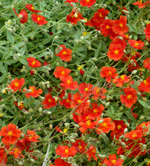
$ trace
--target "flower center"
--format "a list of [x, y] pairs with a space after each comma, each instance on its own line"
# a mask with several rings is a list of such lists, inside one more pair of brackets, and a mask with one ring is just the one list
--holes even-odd
[[110, 29], [110, 26], [108, 25], [107, 24], [106, 29]]
[[33, 10], [36, 8], [32, 7], [30, 8]]
[[78, 103], [81, 103], [83, 101], [79, 100], [78, 99]]
[[79, 149], [82, 149], [82, 147], [83, 146], [79, 145]]
[[85, 122], [87, 123], [86, 124], [89, 126], [91, 123], [91, 121], [89, 120]]
[[63, 51], [63, 55], [66, 55], [68, 53], [65, 51]]
[[137, 137], [137, 134], [135, 132], [132, 136], [133, 138]]
[[117, 54], [120, 52], [117, 50], [115, 50], [114, 53]]
[[37, 62], [33, 61], [32, 64], [33, 65]]
[[102, 126], [106, 127], [106, 123], [103, 123]]
[[88, 88], [85, 88], [86, 93], [88, 90]]
[[112, 72], [110, 71], [109, 70], [108, 75], [112, 75]]
[[97, 109], [95, 109], [94, 108], [93, 113], [97, 113]]
[[115, 164], [116, 162], [116, 160], [112, 160], [112, 163]]
[[122, 74], [121, 79], [124, 80], [124, 75], [123, 76]]
[[86, 2], [89, 2], [91, 0], [86, 0]]
[[14, 85], [17, 87], [19, 86], [19, 83], [17, 82], [16, 81]]
[[135, 46], [138, 46], [139, 44], [140, 43], [135, 43]]
[[37, 17], [37, 20], [40, 21], [42, 19], [39, 17]]
[[100, 13], [99, 16], [102, 17], [104, 16]]
[[121, 129], [121, 125], [117, 125], [119, 126], [116, 128]]
[[121, 29], [123, 29], [123, 24], [120, 24]]
[[61, 74], [64, 75], [65, 73], [63, 70]]
[[127, 97], [128, 99], [132, 99], [132, 95], [128, 95]]
[[66, 101], [68, 104], [70, 100], [68, 99], [66, 99]]
[[12, 131], [9, 131], [8, 134], [8, 136], [11, 136], [12, 135]]
[[48, 102], [51, 102], [53, 100], [49, 99], [48, 98]]
[[70, 151], [66, 150], [65, 149], [65, 153], [68, 153]]
[[147, 85], [147, 81], [145, 80], [143, 81], [145, 85]]

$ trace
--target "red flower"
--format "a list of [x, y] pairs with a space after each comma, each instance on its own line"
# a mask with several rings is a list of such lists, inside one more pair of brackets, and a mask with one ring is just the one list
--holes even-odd
[[123, 57], [124, 53], [124, 51], [121, 45], [119, 44], [117, 45], [112, 46], [114, 47], [109, 47], [109, 52], [108, 50], [107, 55], [109, 59], [113, 59], [114, 61], [118, 61], [119, 60]]
[[138, 6], [139, 9], [142, 8], [146, 7], [144, 2], [143, 4], [142, 1], [143, 0], [139, 0], [131, 4]]
[[142, 81], [140, 85], [139, 84], [138, 89], [140, 92], [144, 92], [149, 93], [150, 91], [150, 75], [146, 80]]
[[125, 75], [121, 75], [120, 78], [115, 78], [113, 79], [113, 83], [117, 83], [116, 86], [119, 87], [123, 87], [124, 82], [125, 83], [127, 83], [132, 79], [128, 79], [132, 76], [128, 76], [124, 74]]
[[83, 75], [84, 73], [84, 72], [81, 68], [80, 70], [80, 75]]
[[145, 68], [150, 70], [150, 58], [147, 58], [143, 61], [144, 67]]
[[79, 20], [84, 19], [82, 15], [80, 14], [82, 13], [77, 12], [77, 9], [73, 9], [71, 13], [68, 15], [67, 14], [66, 21], [66, 22], [70, 22], [74, 25], [76, 25], [78, 21], [81, 21]]
[[119, 120], [113, 120], [113, 121], [115, 125], [115, 128], [112, 132], [111, 130], [111, 134], [110, 134], [112, 138], [119, 139], [120, 136], [124, 134], [124, 129], [128, 127], [127, 126], [124, 122], [125, 121]]
[[144, 31], [146, 35], [146, 40], [150, 41], [150, 23], [148, 24], [147, 24], [145, 29], [144, 30]]
[[70, 70], [71, 69], [65, 68], [62, 66], [58, 67], [56, 67], [54, 72], [54, 76], [57, 78], [59, 78], [63, 76], [64, 77], [68, 76], [68, 74], [72, 71]]
[[4, 128], [3, 126], [0, 132], [0, 136], [4, 137], [3, 139], [2, 137], [2, 141], [5, 145], [14, 144], [15, 144], [21, 136], [21, 130], [16, 128], [18, 127], [17, 126], [13, 124], [8, 124], [6, 128], [6, 125]]
[[60, 158], [58, 158], [54, 161], [55, 163], [55, 165], [51, 164], [48, 166], [70, 166], [72, 165], [66, 162]]
[[77, 152], [76, 148], [73, 146], [69, 148], [68, 146], [63, 146], [59, 145], [55, 151], [56, 151], [56, 154], [61, 156], [62, 158], [73, 157]]
[[93, 108], [92, 108], [90, 112], [91, 112], [89, 115], [89, 119], [90, 117], [93, 121], [94, 120], [99, 117], [101, 116], [103, 110], [105, 109], [103, 105], [99, 105], [99, 107], [97, 103], [93, 103], [91, 104]]
[[104, 158], [104, 164], [106, 164], [106, 166], [123, 166], [123, 164], [124, 160], [120, 159], [116, 159], [116, 155], [114, 153], [113, 155], [109, 155], [108, 159], [109, 157], [109, 161], [107, 158]]
[[15, 93], [17, 90], [21, 91], [21, 89], [20, 88], [24, 85], [25, 81], [24, 77], [23, 79], [22, 77], [20, 80], [18, 78], [14, 79], [12, 82], [11, 80], [11, 84], [7, 86], [9, 87], [7, 88], [12, 88], [10, 89], [14, 90]]
[[26, 8], [27, 9], [30, 11], [35, 12], [42, 12], [38, 10], [35, 10], [34, 6], [32, 4], [28, 4], [25, 6]]
[[111, 38], [109, 39], [113, 39], [117, 36], [112, 30], [112, 28], [114, 24], [114, 21], [109, 19], [106, 19], [106, 21], [105, 19], [100, 27], [101, 35], [103, 35], [105, 37], [109, 36]]
[[17, 16], [18, 17], [22, 16], [22, 18], [20, 18], [20, 23], [24, 24], [25, 23], [28, 21], [28, 14], [25, 9], [22, 9], [19, 14], [16, 13], [16, 9], [13, 8], [14, 11]]
[[96, 0], [80, 0], [80, 5], [89, 7], [89, 8], [96, 3]]
[[65, 3], [68, 3], [72, 6], [74, 5], [70, 4], [71, 3], [73, 2], [76, 3], [79, 1], [77, 0], [66, 0]]
[[41, 66], [41, 63], [33, 57], [30, 57], [25, 59], [28, 61], [28, 66], [32, 67], [33, 68], [37, 68]]
[[65, 45], [61, 45], [59, 46], [62, 50], [58, 53], [54, 55], [59, 56], [62, 61], [66, 61], [67, 62], [71, 60], [72, 56], [71, 57], [72, 51], [71, 49], [66, 49], [66, 46]]
[[125, 134], [125, 137], [131, 139], [131, 140], [140, 139], [143, 135], [142, 131], [140, 130], [133, 130], [130, 132]]
[[20, 157], [24, 158], [24, 157], [21, 153], [22, 151], [16, 147], [13, 148], [13, 149], [9, 151], [10, 156], [11, 155], [14, 155], [14, 158], [22, 158]]
[[44, 16], [36, 14], [32, 14], [31, 17], [33, 21], [34, 23], [35, 21], [38, 25], [42, 25], [47, 24], [47, 21], [45, 20], [46, 18]]
[[62, 77], [60, 78], [62, 82], [62, 83], [59, 84], [66, 89], [75, 90], [77, 87], [78, 89], [78, 82], [77, 81], [73, 81], [72, 77], [68, 75], [67, 77]]
[[104, 9], [106, 8], [100, 8], [102, 9], [98, 9], [97, 12], [95, 12], [93, 17], [87, 22], [85, 24], [88, 26], [95, 26], [96, 29], [100, 29], [101, 24], [102, 24], [105, 19], [105, 18], [109, 13], [109, 11], [107, 10]]
[[7, 162], [7, 153], [5, 152], [5, 148], [1, 147], [0, 148], [0, 165], [5, 166]]
[[96, 153], [96, 149], [92, 144], [85, 154], [87, 155], [89, 162], [91, 159], [92, 156], [96, 162], [97, 160]]
[[111, 78], [113, 78], [113, 79], [119, 75], [115, 72], [118, 71], [113, 67], [109, 67], [105, 66], [101, 68], [100, 76], [103, 78], [106, 77], [106, 81], [109, 83], [111, 83]]
[[131, 106], [136, 103], [137, 99], [137, 95], [136, 97], [137, 93], [136, 90], [132, 88], [128, 87], [123, 89], [125, 94], [126, 95], [121, 95], [120, 98], [122, 103], [125, 103], [125, 106], [131, 108], [129, 107], [133, 107]]
[[72, 143], [73, 146], [76, 147], [78, 152], [83, 153], [85, 152], [85, 148], [87, 145], [87, 143], [81, 140], [76, 140], [75, 143]]
[[60, 105], [63, 105], [67, 108], [71, 108], [72, 96], [72, 94], [70, 93], [68, 93], [68, 98], [66, 99], [62, 99], [62, 101], [60, 101]]
[[40, 142], [36, 139], [39, 139], [39, 136], [37, 135], [35, 135], [35, 131], [29, 130], [27, 130], [27, 135], [24, 136], [31, 142]]
[[45, 95], [45, 98], [43, 102], [42, 103], [43, 107], [46, 109], [50, 109], [51, 107], [55, 107], [57, 104], [55, 98], [52, 98], [52, 95], [49, 93]]
[[94, 87], [93, 92], [93, 97], [92, 98], [96, 100], [98, 99], [98, 97], [102, 99], [105, 99], [106, 97], [106, 96], [102, 94], [107, 93], [107, 90], [104, 88]]
[[[102, 118], [104, 119], [99, 119], [98, 118], [97, 123], [99, 123], [95, 129], [98, 135], [99, 134], [103, 133], [107, 133], [111, 130], [114, 130], [115, 129], [115, 125], [112, 121], [111, 123], [111, 118]], [[101, 123], [98, 122], [101, 120], [103, 120], [103, 122]]]
[[87, 121], [83, 122], [81, 122], [78, 124], [82, 127], [78, 129], [83, 133], [84, 133], [88, 130], [86, 129], [94, 129], [97, 124], [98, 123], [91, 121], [93, 120], [87, 119]]
[[81, 83], [78, 88], [78, 89], [81, 94], [88, 95], [86, 94], [90, 95], [91, 94], [93, 85], [91, 84]]
[[139, 41], [133, 40], [128, 40], [128, 42], [130, 45], [131, 46], [135, 49], [145, 49], [143, 48], [144, 46], [144, 41], [143, 43], [140, 39]]
[[114, 26], [112, 28], [113, 32], [118, 35], [121, 35], [127, 32], [128, 32], [129, 29], [127, 25], [127, 18], [124, 16], [120, 16], [119, 20], [115, 20], [114, 22]]
[[[33, 98], [40, 96], [38, 95], [42, 94], [42, 89], [38, 89], [37, 91], [35, 86], [30, 86], [29, 89], [30, 90], [32, 91], [28, 93], [25, 93], [25, 95], [27, 98], [33, 96], [31, 97], [35, 97]], [[24, 92], [26, 91], [25, 89]]]

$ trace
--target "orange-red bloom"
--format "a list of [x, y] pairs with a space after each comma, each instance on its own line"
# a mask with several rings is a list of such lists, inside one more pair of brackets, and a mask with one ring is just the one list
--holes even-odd
[[99, 98], [104, 99], [107, 97], [103, 94], [108, 92], [107, 91], [105, 88], [94, 87], [94, 89], [92, 91], [93, 95], [92, 98], [96, 100]]
[[[111, 154], [113, 155], [109, 155], [107, 160], [107, 158], [104, 158], [104, 164], [106, 164], [106, 166], [123, 166], [123, 164], [124, 160], [120, 159], [116, 159], [116, 154]], [[109, 160], [108, 161], [108, 159], [109, 159]]]
[[84, 19], [82, 15], [80, 15], [82, 14], [78, 12], [77, 9], [73, 9], [71, 13], [68, 15], [67, 14], [66, 21], [66, 22], [70, 22], [74, 25], [76, 25], [78, 21], [81, 21], [79, 20]]
[[56, 154], [59, 155], [63, 158], [72, 157], [77, 153], [77, 149], [73, 146], [69, 148], [68, 146], [63, 146], [59, 145], [56, 150]]
[[96, 0], [80, 0], [80, 5], [89, 7], [89, 8], [96, 3]]
[[96, 162], [97, 160], [96, 153], [96, 149], [92, 144], [90, 147], [85, 154], [86, 154], [89, 161], [91, 160], [91, 157], [93, 157]]
[[95, 26], [96, 29], [100, 29], [100, 27], [105, 19], [105, 18], [109, 13], [109, 11], [107, 10], [104, 9], [106, 8], [100, 8], [102, 9], [98, 9], [97, 12], [95, 12], [93, 16], [90, 20], [85, 23], [87, 26], [93, 26], [91, 27]]
[[121, 95], [120, 98], [122, 103], [125, 103], [125, 106], [131, 108], [129, 107], [133, 107], [131, 106], [136, 103], [137, 99], [137, 95], [136, 97], [137, 93], [136, 90], [132, 88], [128, 87], [123, 89], [125, 94], [126, 95]]
[[60, 158], [58, 158], [54, 161], [55, 165], [51, 164], [48, 166], [70, 166], [72, 165], [66, 162]]
[[139, 0], [131, 4], [138, 6], [139, 9], [142, 8], [146, 7], [144, 2], [143, 4], [142, 1], [143, 0]]
[[60, 78], [62, 82], [62, 83], [59, 84], [66, 89], [75, 90], [77, 87], [78, 89], [78, 82], [77, 81], [73, 81], [72, 77], [70, 76], [66, 76], [68, 77], [62, 77]]
[[30, 57], [25, 59], [28, 61], [28, 66], [32, 67], [33, 68], [37, 68], [41, 66], [41, 63], [33, 57]]
[[39, 136], [37, 135], [35, 135], [35, 131], [29, 130], [27, 130], [27, 135], [24, 136], [31, 142], [40, 142], [36, 139], [39, 139]]
[[150, 23], [148, 24], [147, 24], [145, 29], [144, 30], [144, 31], [146, 35], [146, 40], [150, 41]]
[[75, 143], [72, 143], [73, 146], [76, 147], [78, 152], [83, 153], [85, 152], [85, 149], [87, 145], [87, 143], [81, 140], [76, 140]]
[[101, 116], [103, 110], [105, 109], [103, 105], [98, 105], [97, 103], [93, 103], [91, 104], [93, 108], [91, 109], [91, 113], [89, 115], [89, 119], [90, 117], [93, 121], [94, 120], [99, 117]]
[[149, 93], [150, 91], [150, 75], [146, 80], [142, 81], [140, 85], [138, 86], [138, 90], [141, 92], [145, 92]]
[[115, 20], [114, 22], [114, 26], [112, 28], [113, 32], [118, 35], [121, 35], [127, 32], [128, 32], [129, 29], [127, 25], [127, 18], [124, 16], [120, 16], [119, 20]]
[[11, 84], [7, 86], [9, 87], [7, 88], [11, 88], [15, 93], [17, 90], [21, 91], [21, 89], [20, 88], [24, 85], [25, 81], [24, 77], [23, 79], [22, 77], [20, 80], [17, 78], [15, 79], [12, 81], [11, 80]]
[[91, 84], [81, 83], [78, 88], [78, 89], [81, 94], [90, 95], [91, 94], [93, 85]]
[[147, 58], [143, 61], [144, 67], [145, 68], [150, 70], [150, 57], [148, 58]]
[[30, 86], [29, 89], [30, 90], [32, 91], [28, 93], [26, 93], [24, 89], [25, 95], [27, 97], [31, 97], [31, 96], [35, 98], [36, 97], [38, 97], [41, 93], [42, 95], [42, 89], [37, 89], [37, 91], [35, 86]]
[[57, 104], [55, 98], [54, 99], [50, 93], [49, 93], [45, 95], [45, 98], [43, 102], [42, 103], [43, 107], [46, 109], [50, 109], [51, 107], [55, 107]]
[[109, 59], [113, 59], [114, 61], [118, 61], [119, 60], [123, 57], [124, 53], [124, 51], [121, 45], [119, 44], [117, 45], [112, 46], [114, 47], [109, 47], [109, 52], [108, 50], [107, 55]]
[[23, 157], [23, 158], [25, 157], [21, 154], [22, 152], [19, 148], [15, 147], [13, 149], [9, 151], [10, 156], [11, 155], [14, 155], [14, 158], [19, 158]]
[[101, 68], [100, 76], [103, 78], [107, 77], [106, 78], [106, 81], [109, 83], [111, 83], [111, 79], [113, 79], [119, 75], [115, 72], [118, 71], [113, 67], [109, 67], [105, 66]]
[[68, 74], [72, 71], [70, 69], [66, 68], [65, 68], [62, 66], [58, 67], [56, 67], [54, 72], [54, 76], [57, 78], [59, 78], [63, 76], [65, 77], [69, 75]]
[[131, 140], [140, 139], [143, 135], [142, 131], [140, 130], [133, 130], [130, 132], [125, 134], [125, 137], [131, 139]]
[[112, 39], [113, 40], [117, 35], [113, 32], [112, 28], [114, 24], [114, 21], [109, 19], [106, 19], [106, 21], [105, 19], [100, 27], [101, 35], [103, 35], [105, 37], [109, 36], [111, 40]]
[[113, 79], [113, 83], [116, 83], [116, 86], [119, 87], [123, 87], [124, 82], [125, 83], [127, 83], [132, 79], [128, 79], [132, 76], [128, 76], [124, 74], [125, 75], [121, 75], [120, 78], [115, 78]]
[[[111, 130], [114, 130], [115, 129], [115, 125], [114, 122], [110, 122], [112, 121], [111, 118], [102, 118], [104, 119], [99, 118], [97, 121], [98, 124], [99, 123], [99, 124], [97, 126], [95, 129], [98, 135], [99, 134], [103, 133], [107, 133]], [[100, 123], [98, 122], [101, 120], [102, 120], [102, 123]]]
[[27, 9], [30, 11], [35, 12], [42, 12], [38, 10], [35, 10], [34, 6], [32, 4], [28, 4], [25, 6], [26, 8]]
[[34, 23], [35, 21], [38, 25], [42, 25], [47, 24], [47, 21], [45, 20], [46, 18], [44, 16], [36, 14], [32, 14], [31, 17], [33, 21]]
[[72, 56], [71, 53], [72, 55], [72, 50], [70, 49], [66, 49], [66, 46], [65, 45], [61, 45], [59, 46], [61, 49], [62, 50], [58, 53], [54, 55], [59, 56], [62, 61], [66, 61], [67, 62], [71, 60]]
[[133, 40], [128, 40], [128, 42], [130, 45], [131, 46], [135, 49], [144, 49], [144, 41], [143, 43], [140, 39], [139, 41]]
[[13, 8], [14, 11], [17, 17], [22, 16], [22, 18], [20, 18], [20, 23], [24, 24], [25, 23], [28, 21], [28, 14], [25, 9], [22, 9], [19, 14], [16, 13], [16, 9]]
[[7, 162], [7, 153], [5, 152], [5, 148], [1, 147], [0, 148], [0, 165], [5, 166]]
[[2, 141], [5, 145], [14, 144], [15, 144], [21, 136], [21, 130], [16, 128], [18, 127], [14, 124], [8, 124], [6, 128], [6, 126], [2, 127], [1, 131], [0, 132], [0, 136], [4, 137], [3, 139], [2, 137]]

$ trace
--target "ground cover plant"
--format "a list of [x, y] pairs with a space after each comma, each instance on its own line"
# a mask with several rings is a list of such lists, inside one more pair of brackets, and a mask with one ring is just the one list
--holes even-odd
[[98, 166], [150, 166], [150, 54], [150, 20], [150, 1], [118, 0], [41, 0], [34, 1], [29, 0], [2, 0], [0, 3], [0, 166], [20, 166]]

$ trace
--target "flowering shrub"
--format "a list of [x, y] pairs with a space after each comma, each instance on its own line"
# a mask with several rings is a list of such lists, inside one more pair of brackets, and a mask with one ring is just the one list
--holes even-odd
[[116, 1], [112, 0], [107, 1], [101, 0], [67, 0], [63, 1], [59, 0], [48, 1], [44, 0], [32, 1], [3, 0], [0, 4], [0, 13], [1, 17], [0, 28], [0, 117], [0, 165], [17, 166], [21, 165], [48, 166], [145, 166], [150, 166], [150, 139], [150, 60], [149, 49], [150, 35], [150, 26], [149, 17], [150, 1], [146, 0], [143, 3], [142, 0], [135, 1], [121, 0]]

